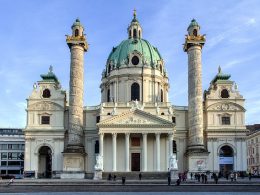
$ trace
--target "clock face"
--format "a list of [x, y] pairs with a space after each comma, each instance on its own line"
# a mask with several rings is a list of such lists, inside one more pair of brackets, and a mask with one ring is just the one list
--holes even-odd
[[222, 104], [221, 106], [222, 110], [228, 110], [229, 109], [229, 105], [227, 104]]

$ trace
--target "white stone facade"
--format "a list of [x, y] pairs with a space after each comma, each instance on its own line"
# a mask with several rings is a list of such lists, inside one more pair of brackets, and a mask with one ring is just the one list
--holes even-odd
[[[101, 103], [97, 106], [85, 106], [79, 116], [83, 115], [83, 131], [80, 137], [83, 142], [75, 141], [83, 144], [86, 154], [81, 156], [71, 153], [64, 157], [63, 153], [66, 149], [69, 142], [73, 142], [70, 137], [73, 132], [69, 123], [69, 112], [72, 108], [67, 105], [68, 100], [65, 93], [61, 88], [52, 70], [46, 75], [42, 76], [43, 80], [38, 82], [28, 99], [27, 114], [27, 125], [25, 129], [25, 171], [35, 171], [36, 177], [47, 176], [50, 170], [53, 177], [69, 178], [73, 176], [68, 172], [83, 171], [87, 177], [93, 177], [95, 169], [105, 172], [130, 172], [134, 171], [151, 172], [167, 172], [170, 167], [170, 158], [177, 152], [178, 172], [193, 171], [209, 171], [213, 172], [238, 171], [246, 171], [246, 145], [245, 138], [246, 134], [244, 100], [238, 91], [234, 82], [229, 80], [229, 77], [220, 71], [212, 81], [208, 90], [204, 92], [204, 99], [202, 94], [201, 81], [201, 69], [189, 70], [189, 75], [195, 79], [189, 81], [189, 88], [196, 91], [189, 94], [189, 107], [172, 105], [168, 100], [169, 82], [164, 63], [155, 47], [151, 56], [160, 59], [147, 64], [147, 53], [141, 53], [136, 50], [129, 53], [126, 60], [117, 66], [114, 61], [107, 61], [106, 68], [102, 75], [101, 86]], [[193, 46], [199, 48], [195, 52], [188, 51], [189, 61], [195, 67], [201, 63], [201, 46]], [[144, 43], [142, 39], [142, 29], [139, 23], [133, 20], [134, 24], [128, 28], [133, 33], [134, 28], [140, 29], [140, 34], [137, 41], [130, 44], [139, 44], [138, 41]], [[200, 145], [203, 152], [198, 152], [194, 155], [188, 152], [189, 146]], [[84, 64], [82, 56], [76, 59], [72, 58], [72, 66]], [[43, 97], [44, 88], [51, 92], [49, 97]], [[138, 84], [137, 90], [132, 88], [134, 83]], [[81, 50], [77, 55], [83, 55], [84, 46]], [[77, 77], [80, 84], [84, 77]], [[81, 172], [74, 177], [83, 177]], [[81, 104], [81, 98], [76, 102]], [[49, 162], [48, 166], [42, 162]], [[73, 35], [78, 33], [73, 30]], [[190, 41], [192, 37], [186, 37]], [[82, 95], [82, 91], [76, 94]], [[79, 33], [84, 32], [81, 28]], [[134, 57], [139, 60], [134, 61]], [[199, 95], [194, 97], [194, 93]], [[199, 40], [203, 39], [202, 35]]]

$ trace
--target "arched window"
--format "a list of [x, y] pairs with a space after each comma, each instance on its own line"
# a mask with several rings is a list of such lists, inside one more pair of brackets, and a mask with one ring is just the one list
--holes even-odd
[[108, 89], [107, 92], [107, 102], [110, 102], [110, 89]]
[[129, 30], [129, 39], [132, 35], [131, 34], [131, 30]]
[[137, 36], [137, 32], [135, 28], [133, 31], [133, 37], [136, 38]]
[[79, 35], [79, 30], [77, 28], [75, 31], [75, 36], [78, 37]]
[[139, 38], [141, 38], [141, 31], [139, 29]]
[[44, 89], [43, 92], [42, 97], [45, 98], [50, 98], [51, 94], [49, 89]]
[[162, 65], [160, 65], [160, 71], [162, 74]]
[[221, 98], [229, 98], [229, 93], [227, 89], [223, 89], [221, 92]]
[[193, 35], [196, 36], [197, 36], [197, 29], [194, 29], [193, 31]]
[[136, 100], [140, 101], [140, 87], [138, 83], [133, 83], [131, 87], [131, 100]]
[[163, 102], [163, 90], [161, 88], [161, 102]]

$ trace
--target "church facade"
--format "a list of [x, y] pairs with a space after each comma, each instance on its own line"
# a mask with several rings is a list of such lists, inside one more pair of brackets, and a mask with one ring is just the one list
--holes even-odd
[[247, 171], [246, 152], [246, 136], [244, 100], [239, 92], [236, 84], [230, 80], [230, 75], [224, 74], [220, 68], [212, 80], [208, 89], [202, 92], [202, 72], [201, 53], [206, 40], [205, 36], [200, 34], [200, 25], [193, 19], [190, 23], [183, 48], [188, 56], [188, 106], [178, 106], [172, 105], [168, 98], [169, 88], [169, 81], [163, 58], [156, 47], [152, 46], [148, 41], [142, 38], [143, 30], [135, 14], [128, 28], [128, 38], [112, 49], [108, 57], [101, 79], [101, 103], [97, 106], [83, 106], [84, 54], [89, 49], [84, 32], [84, 28], [78, 19], [72, 24], [72, 34], [65, 39], [71, 51], [70, 80], [69, 98], [67, 97], [51, 67], [48, 73], [41, 75], [42, 80], [35, 84], [32, 92], [27, 101], [27, 124], [24, 130], [25, 136], [25, 163], [24, 171], [33, 174], [36, 178], [47, 177], [70, 178], [79, 178], [92, 177], [96, 171], [107, 173], [148, 172], [157, 173], [166, 172], [172, 169], [173, 158], [177, 164], [178, 172], [216, 172], [225, 173], [233, 171]]

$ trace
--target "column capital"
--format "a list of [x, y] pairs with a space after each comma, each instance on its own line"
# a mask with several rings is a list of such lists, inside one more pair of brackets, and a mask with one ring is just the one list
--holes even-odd
[[117, 137], [117, 133], [112, 133], [112, 136], [116, 138]]
[[147, 136], [148, 133], [144, 132], [142, 132], [143, 137], [144, 136]]
[[105, 133], [101, 132], [97, 134], [100, 136], [104, 136], [104, 134]]
[[130, 133], [125, 133], [125, 136], [130, 136]]
[[162, 134], [158, 132], [155, 133], [156, 136], [160, 136]]

